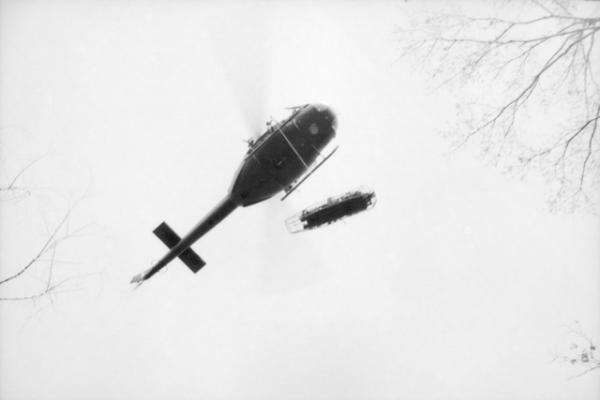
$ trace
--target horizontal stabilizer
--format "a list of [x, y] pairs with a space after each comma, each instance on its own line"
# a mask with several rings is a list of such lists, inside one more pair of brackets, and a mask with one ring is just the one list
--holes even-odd
[[[164, 221], [159, 226], [155, 228], [153, 232], [165, 245], [171, 249], [179, 243], [181, 239]], [[199, 271], [206, 264], [202, 258], [190, 247], [189, 247], [181, 253], [178, 257], [189, 269], [195, 273]]]

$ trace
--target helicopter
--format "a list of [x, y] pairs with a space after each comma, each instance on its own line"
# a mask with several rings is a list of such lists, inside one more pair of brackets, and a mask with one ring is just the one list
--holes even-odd
[[250, 206], [264, 201], [283, 191], [285, 195], [280, 199], [283, 200], [294, 191], [335, 153], [337, 146], [324, 156], [320, 153], [336, 135], [337, 117], [330, 107], [319, 103], [312, 103], [289, 108], [293, 111], [287, 119], [274, 123], [267, 123], [268, 129], [255, 140], [248, 141], [248, 149], [234, 177], [233, 182], [226, 196], [187, 234], [182, 238], [164, 221], [152, 231], [170, 250], [150, 268], [132, 278], [131, 283], [142, 284], [177, 257], [195, 274], [207, 263], [190, 247], [199, 239], [223, 220], [237, 208]]

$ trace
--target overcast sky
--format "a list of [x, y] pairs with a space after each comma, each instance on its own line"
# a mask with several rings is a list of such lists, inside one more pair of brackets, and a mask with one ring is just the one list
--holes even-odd
[[[32, 257], [68, 207], [79, 199], [70, 222], [73, 228], [86, 225], [85, 235], [62, 243], [57, 252], [57, 275], [79, 277], [53, 302], [0, 303], [0, 397], [4, 399], [175, 398], [262, 399], [268, 398], [429, 399], [598, 399], [600, 392], [598, 373], [567, 381], [575, 370], [550, 361], [566, 325], [577, 319], [589, 335], [600, 339], [600, 259], [598, 218], [585, 213], [552, 214], [546, 204], [548, 188], [539, 180], [512, 180], [482, 163], [471, 149], [448, 156], [448, 144], [438, 129], [453, 113], [449, 93], [425, 91], [428, 79], [397, 59], [394, 29], [406, 23], [416, 7], [406, 3], [317, 3], [289, 2], [223, 6], [202, 2], [4, 1], [0, 3], [0, 94], [1, 182], [6, 182], [30, 161], [44, 155], [19, 181], [33, 190], [28, 198], [0, 203], [0, 276], [5, 276]], [[195, 276], [178, 260], [135, 291], [128, 281], [167, 251], [151, 232], [163, 219], [183, 235], [225, 195], [255, 127], [248, 123], [248, 115], [283, 116], [283, 108], [309, 102], [328, 103], [338, 115], [337, 153], [283, 204], [278, 197], [257, 205], [239, 209], [193, 247], [209, 264]], [[292, 236], [285, 230], [284, 219], [314, 202], [363, 185], [375, 190], [379, 201], [373, 210], [324, 229]], [[42, 269], [11, 289], [14, 296], [36, 287]], [[424, 6], [434, 12], [441, 4], [432, 1]]]

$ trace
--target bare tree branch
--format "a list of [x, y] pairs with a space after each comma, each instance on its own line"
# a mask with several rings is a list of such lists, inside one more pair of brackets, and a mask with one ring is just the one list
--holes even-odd
[[19, 171], [13, 178], [8, 185], [4, 186], [0, 186], [0, 191], [7, 191], [14, 190], [16, 181], [29, 169], [38, 162], [45, 157], [45, 155], [41, 155], [43, 156], [38, 157], [30, 162]]
[[[501, 162], [509, 170], [517, 169], [525, 172], [535, 163], [549, 180], [560, 183], [554, 196], [566, 200], [581, 194], [595, 193], [596, 179], [585, 179], [589, 174], [594, 175], [600, 166], [600, 150], [597, 145], [598, 115], [600, 108], [600, 52], [596, 48], [596, 36], [600, 34], [600, 7], [596, 7], [596, 15], [588, 12], [579, 17], [571, 7], [571, 3], [558, 0], [533, 0], [530, 15], [520, 19], [507, 15], [472, 16], [440, 13], [420, 21], [416, 28], [399, 30], [402, 47], [402, 57], [417, 57], [419, 67], [430, 71], [432, 77], [439, 81], [438, 89], [454, 82], [460, 85], [465, 94], [473, 97], [477, 106], [469, 111], [466, 117], [459, 113], [457, 121], [462, 127], [453, 135], [457, 138], [454, 148], [458, 149], [478, 138], [486, 155], [497, 165]], [[529, 122], [530, 115], [544, 113], [557, 119], [557, 123], [541, 132]], [[483, 107], [483, 102], [492, 103], [491, 111], [477, 111]]]
[[[30, 259], [12, 273], [7, 276], [0, 278], [0, 289], [2, 293], [0, 301], [19, 301], [34, 300], [48, 296], [52, 302], [51, 295], [64, 292], [63, 287], [67, 282], [74, 280], [78, 276], [72, 276], [60, 280], [56, 280], [55, 271], [56, 264], [62, 262], [56, 258], [57, 247], [66, 241], [82, 236], [83, 232], [88, 226], [83, 226], [75, 230], [70, 229], [69, 224], [72, 214], [81, 198], [71, 205], [63, 214], [51, 230], [47, 228], [48, 236]], [[42, 287], [32, 293], [21, 295], [9, 296], [6, 291], [9, 287], [14, 288], [14, 284], [18, 285], [17, 288], [28, 287], [28, 285], [19, 284], [26, 275], [35, 278], [35, 274], [29, 273], [34, 270], [43, 271], [46, 276], [42, 283]], [[8, 192], [23, 191], [27, 193], [32, 193], [28, 188], [22, 188], [16, 185], [17, 181], [35, 164], [41, 160], [43, 156], [37, 158], [22, 168], [8, 184], [0, 187], [0, 191]]]
[[[3, 279], [0, 279], [0, 285], [7, 283], [19, 277], [35, 264], [40, 258], [50, 250], [55, 249], [58, 243], [56, 239], [57, 235], [61, 229], [68, 219], [72, 211], [71, 207], [65, 214], [53, 231], [34, 257], [15, 273]], [[60, 239], [66, 238], [65, 236]]]
[[554, 356], [553, 361], [577, 367], [583, 368], [583, 370], [569, 377], [568, 380], [574, 379], [580, 377], [600, 368], [600, 359], [597, 355], [598, 348], [593, 340], [587, 335], [583, 331], [580, 326], [578, 320], [571, 324], [563, 326], [570, 337], [568, 350], [564, 350]]

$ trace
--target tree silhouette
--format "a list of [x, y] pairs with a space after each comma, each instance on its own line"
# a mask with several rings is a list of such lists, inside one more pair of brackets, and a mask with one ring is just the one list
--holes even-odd
[[[33, 254], [29, 260], [22, 265], [12, 266], [3, 266], [0, 271], [0, 302], [36, 300], [45, 297], [50, 297], [56, 294], [63, 292], [67, 283], [79, 277], [73, 276], [57, 280], [56, 268], [61, 262], [56, 259], [57, 249], [67, 241], [81, 235], [86, 228], [85, 226], [74, 230], [70, 229], [69, 222], [73, 211], [76, 207], [77, 201], [66, 210], [53, 228], [48, 231], [47, 237], [40, 247], [32, 250]], [[0, 203], [18, 202], [32, 195], [35, 190], [18, 184], [23, 175], [44, 157], [40, 157], [34, 160], [21, 169], [8, 183], [0, 186]], [[38, 283], [32, 286], [29, 282], [25, 283], [25, 277], [33, 275], [34, 270]], [[44, 275], [43, 279], [36, 275], [41, 274]], [[19, 293], [13, 295], [8, 293]]]
[[413, 19], [413, 26], [399, 30], [402, 55], [419, 62], [438, 87], [451, 88], [458, 94], [456, 102], [457, 125], [449, 134], [457, 148], [471, 142], [477, 142], [487, 160], [507, 171], [525, 175], [533, 169], [541, 172], [552, 185], [551, 203], [558, 208], [596, 204], [600, 167], [599, 125], [600, 113], [600, 50], [598, 46], [600, 26], [600, 2], [576, 2], [553, 0], [534, 0], [527, 3], [502, 2], [499, 7], [486, 6], [484, 10], [474, 10], [473, 15], [440, 13]]
[[587, 335], [582, 330], [578, 321], [574, 321], [573, 323], [564, 327], [568, 336], [568, 348], [559, 352], [554, 356], [553, 361], [569, 365], [580, 369], [576, 374], [571, 375], [569, 379], [573, 379], [587, 374], [597, 369], [600, 369], [600, 359], [598, 355], [598, 348], [594, 341]]

